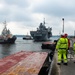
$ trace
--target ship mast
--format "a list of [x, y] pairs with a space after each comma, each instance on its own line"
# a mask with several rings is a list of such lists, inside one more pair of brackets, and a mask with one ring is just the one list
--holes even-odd
[[5, 25], [5, 29], [7, 24], [6, 23], [6, 20], [3, 24]]
[[45, 26], [45, 17], [43, 23]]
[[3, 22], [4, 26], [2, 33], [2, 35], [6, 35], [7, 33], [6, 22], [7, 21]]

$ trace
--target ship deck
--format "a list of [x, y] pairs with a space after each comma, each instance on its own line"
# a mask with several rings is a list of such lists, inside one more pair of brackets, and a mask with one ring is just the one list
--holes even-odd
[[0, 59], [0, 75], [39, 75], [39, 73], [45, 61], [48, 56], [48, 53], [46, 52], [30, 52], [23, 51], [19, 52], [15, 54], [13, 54], [2, 59]]

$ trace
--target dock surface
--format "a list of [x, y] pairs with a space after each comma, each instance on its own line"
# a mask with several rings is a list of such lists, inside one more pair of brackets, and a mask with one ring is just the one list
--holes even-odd
[[69, 61], [67, 66], [66, 66], [62, 64], [60, 67], [61, 72], [59, 73], [62, 75], [75, 75], [75, 63], [72, 62], [74, 61]]
[[[59, 73], [58, 75], [75, 75], [75, 63], [74, 63], [74, 60], [72, 59], [71, 60], [68, 60], [68, 65], [65, 65], [63, 63], [61, 65], [57, 65], [59, 69], [58, 71]], [[56, 75], [57, 75], [57, 74]]]
[[64, 65], [62, 62], [61, 65], [57, 65], [57, 51], [54, 56], [54, 60], [52, 70], [51, 75], [75, 75], [75, 63], [74, 62], [75, 58], [73, 59], [74, 58], [70, 59], [70, 56], [68, 60], [68, 65]]

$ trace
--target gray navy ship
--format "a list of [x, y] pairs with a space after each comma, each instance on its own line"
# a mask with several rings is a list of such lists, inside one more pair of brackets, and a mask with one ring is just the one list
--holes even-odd
[[45, 19], [43, 23], [40, 23], [39, 28], [38, 27], [36, 31], [30, 31], [31, 36], [32, 36], [34, 41], [46, 41], [50, 39], [51, 36], [52, 38], [52, 31], [51, 33], [52, 29], [51, 27], [46, 28], [45, 23]]

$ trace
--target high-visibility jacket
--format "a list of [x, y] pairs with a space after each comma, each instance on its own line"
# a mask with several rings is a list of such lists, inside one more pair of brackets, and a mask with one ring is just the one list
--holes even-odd
[[67, 38], [63, 38], [61, 37], [58, 41], [56, 47], [57, 51], [59, 49], [68, 49], [68, 39]]
[[68, 39], [68, 46], [70, 49], [70, 39]]
[[66, 38], [68, 39], [68, 48], [70, 48], [70, 39]]
[[73, 45], [73, 49], [75, 52], [75, 42]]
[[75, 42], [73, 45], [74, 55], [75, 53]]

